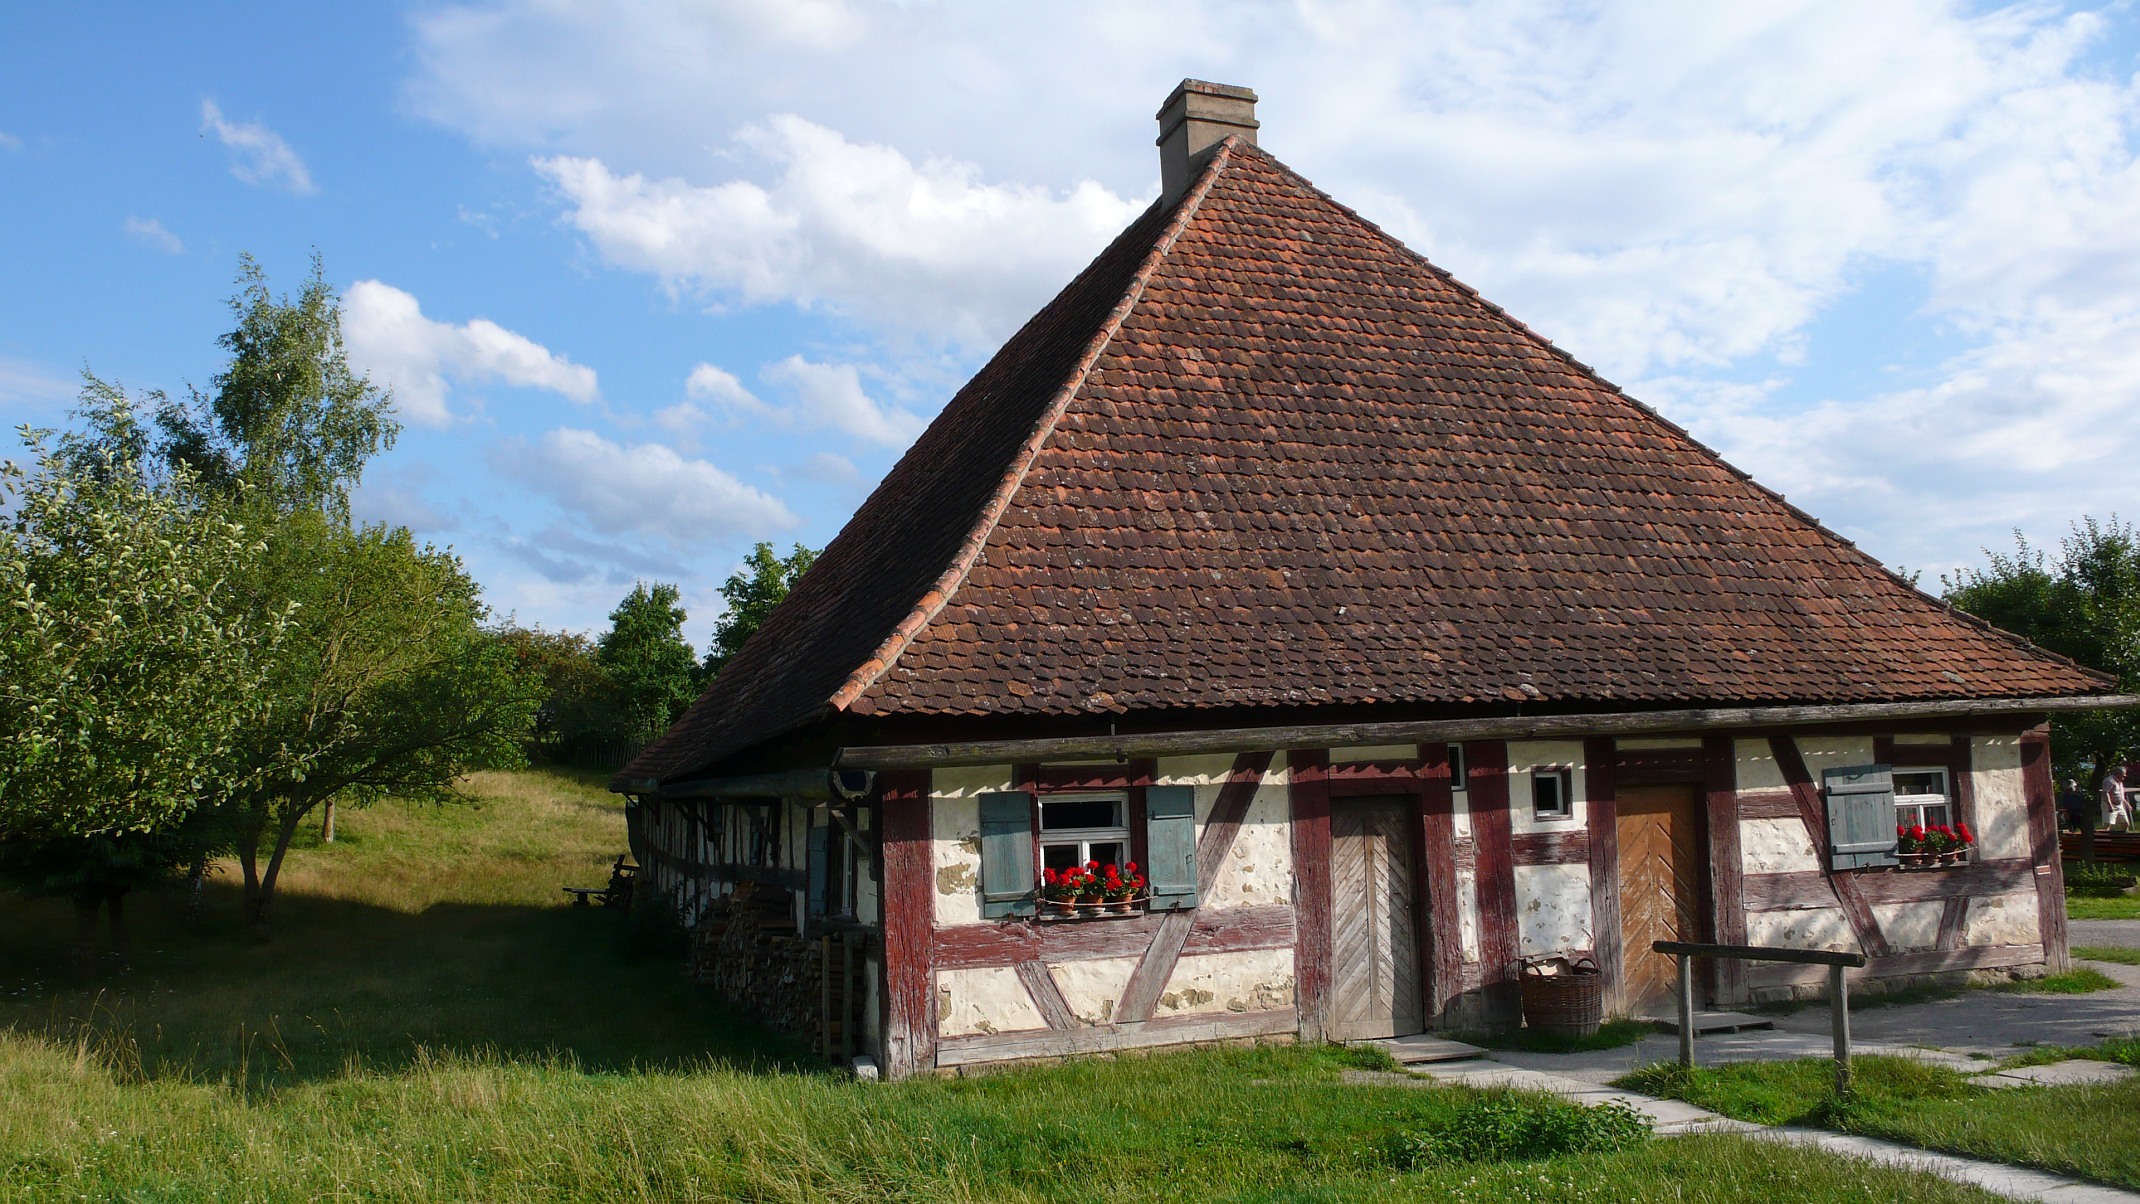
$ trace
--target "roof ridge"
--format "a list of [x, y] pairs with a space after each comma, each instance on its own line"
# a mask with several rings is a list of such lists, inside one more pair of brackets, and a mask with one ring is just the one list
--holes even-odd
[[2050, 649], [1957, 608], [1942, 598], [1935, 597], [1804, 509], [1735, 464], [1684, 427], [1602, 375], [1595, 369], [1381, 226], [1316, 185], [1274, 155], [1257, 147], [1257, 152], [1330, 205], [1338, 209], [1541, 348], [1608, 393], [1630, 404], [1643, 416], [1672, 432], [1727, 472], [1764, 495], [1826, 539], [1897, 584], [1923, 604], [1996, 635], [2026, 651], [2115, 680]]
[[906, 646], [947, 604], [965, 580], [1064, 411], [1081, 389], [1089, 372], [1143, 296], [1146, 287], [1241, 142], [1237, 134], [1224, 139], [1125, 288], [1122, 296], [1092, 337], [1061, 387], [1050, 401], [947, 568], [865, 662], [853, 670], [825, 704], [835, 710], [845, 710], [892, 666]]

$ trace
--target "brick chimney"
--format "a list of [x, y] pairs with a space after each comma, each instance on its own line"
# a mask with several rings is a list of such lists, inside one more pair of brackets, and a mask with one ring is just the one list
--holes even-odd
[[1173, 91], [1156, 115], [1161, 130], [1158, 139], [1162, 170], [1162, 199], [1167, 206], [1176, 203], [1188, 190], [1190, 182], [1212, 147], [1233, 133], [1254, 144], [1259, 123], [1255, 117], [1256, 93], [1247, 88], [1185, 78]]

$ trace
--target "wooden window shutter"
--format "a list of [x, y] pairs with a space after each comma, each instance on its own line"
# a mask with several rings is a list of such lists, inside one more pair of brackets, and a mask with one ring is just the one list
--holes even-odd
[[982, 916], [986, 918], [1033, 915], [1037, 911], [1033, 825], [1033, 796], [1025, 792], [989, 792], [980, 794]]
[[1827, 770], [1822, 776], [1826, 798], [1831, 868], [1838, 871], [1897, 864], [1896, 812], [1891, 768], [1887, 764]]
[[807, 849], [808, 914], [818, 916], [826, 914], [829, 875], [828, 871], [827, 840], [830, 829], [825, 827], [808, 828]]
[[1151, 897], [1149, 908], [1155, 911], [1195, 908], [1198, 904], [1194, 786], [1150, 786], [1145, 792], [1147, 863], [1144, 867]]

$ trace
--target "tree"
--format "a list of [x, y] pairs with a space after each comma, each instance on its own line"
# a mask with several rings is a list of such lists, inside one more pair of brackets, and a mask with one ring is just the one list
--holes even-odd
[[777, 557], [770, 542], [759, 542], [746, 559], [743, 569], [730, 576], [720, 589], [729, 607], [717, 622], [703, 665], [703, 678], [710, 680], [737, 654], [816, 559], [818, 552], [795, 543], [789, 556], [784, 559]]
[[628, 725], [620, 689], [600, 660], [595, 642], [584, 634], [507, 626], [496, 632], [496, 638], [512, 653], [522, 672], [541, 679], [543, 699], [537, 710], [531, 735], [531, 745], [549, 759], [570, 762], [583, 759], [602, 744], [626, 738]]
[[639, 582], [611, 613], [611, 629], [598, 640], [597, 657], [619, 690], [631, 736], [645, 740], [661, 734], [695, 697], [695, 656], [680, 630], [688, 614], [678, 604], [680, 593], [674, 584]]
[[[2012, 556], [1986, 551], [1988, 566], [1941, 578], [1944, 598], [1958, 608], [2117, 679], [2121, 692], [2140, 691], [2140, 541], [2133, 526], [2113, 517], [2104, 523], [2089, 517], [2075, 523], [2053, 559], [2016, 533], [2016, 549]], [[2066, 713], [2053, 718], [2053, 737], [2063, 774], [2079, 777], [2084, 765], [2095, 788], [2111, 766], [2140, 755], [2140, 715], [2125, 710]]]

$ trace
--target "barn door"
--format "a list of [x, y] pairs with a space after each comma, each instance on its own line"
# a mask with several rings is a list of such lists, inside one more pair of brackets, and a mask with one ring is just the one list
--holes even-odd
[[1335, 1013], [1334, 1036], [1339, 1040], [1396, 1036], [1419, 1032], [1424, 1029], [1415, 909], [1416, 880], [1409, 820], [1411, 810], [1404, 799], [1337, 800], [1332, 809], [1333, 950], [1331, 995]]
[[1633, 1015], [1668, 1014], [1675, 1007], [1676, 959], [1651, 950], [1656, 940], [1703, 941], [1702, 847], [1693, 786], [1622, 787], [1618, 794], [1617, 825], [1620, 903], [1624, 957], [1624, 1009]]

